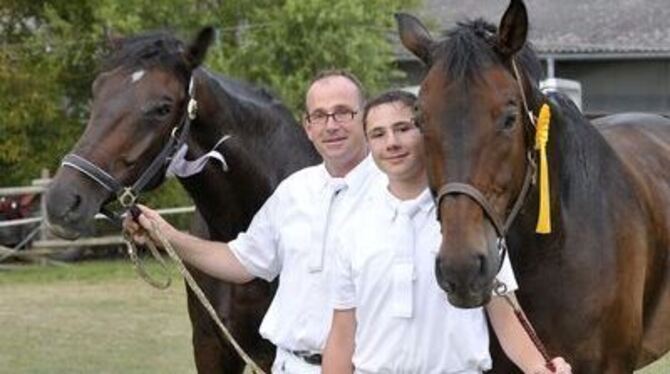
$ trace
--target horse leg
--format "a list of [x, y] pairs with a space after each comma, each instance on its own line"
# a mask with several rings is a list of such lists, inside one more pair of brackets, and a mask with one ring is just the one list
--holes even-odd
[[[224, 373], [239, 374], [243, 373], [244, 365], [242, 360], [230, 344], [226, 342], [218, 327], [196, 296], [187, 285], [187, 308], [192, 327], [192, 342], [195, 366], [199, 374], [211, 374]], [[215, 279], [192, 267], [186, 266], [216, 311], [219, 317], [225, 326], [229, 326], [229, 317], [231, 313], [232, 285]], [[213, 239], [204, 218], [198, 209], [192, 218], [189, 231], [194, 235], [204, 239]]]
[[[275, 355], [274, 346], [259, 335], [259, 327], [273, 294], [274, 286], [261, 280], [255, 280], [243, 285], [231, 285], [209, 277], [194, 270], [194, 275], [224, 324], [245, 352], [253, 359], [255, 363], [269, 372]], [[243, 373], [244, 363], [232, 346], [225, 339], [214, 322], [195, 296], [189, 291], [188, 295], [189, 311], [194, 330], [193, 339], [196, 365], [199, 373]]]
[[[659, 273], [663, 274], [662, 278], [654, 290], [657, 296], [646, 298], [648, 300], [644, 307], [644, 313], [645, 317], [642, 344], [637, 360], [636, 370], [653, 362], [661, 357], [670, 350], [670, 252], [665, 257], [664, 261], [658, 261], [655, 265], [663, 268]], [[654, 301], [653, 305], [650, 301]]]
[[645, 326], [645, 328], [641, 350], [637, 360], [636, 368], [639, 369], [657, 360], [670, 350], [670, 290], [667, 290], [664, 299], [660, 304], [654, 315]]
[[255, 363], [257, 364], [267, 372], [270, 372], [275, 356], [275, 347], [268, 341], [262, 338], [259, 332], [259, 328], [262, 320], [269, 306], [276, 289], [276, 283], [271, 284], [259, 279], [242, 285], [236, 285], [232, 287], [229, 319], [231, 332], [236, 338], [245, 351], [253, 358]]
[[[200, 302], [190, 289], [187, 289], [187, 299], [188, 309], [193, 331], [192, 336], [193, 351], [195, 364], [198, 373], [203, 374], [229, 373], [234, 374], [242, 374], [244, 367], [243, 362], [234, 350], [229, 344], [224, 343], [216, 325]], [[225, 325], [228, 325], [226, 315], [218, 309], [218, 314]], [[223, 285], [222, 289], [229, 288]], [[213, 302], [212, 297], [207, 297]], [[198, 282], [201, 286], [204, 282]]]
[[634, 370], [634, 361], [632, 357], [627, 357], [623, 358], [621, 356], [617, 357], [613, 357], [609, 359], [604, 360], [602, 369], [598, 371], [593, 371], [596, 372], [607, 374], [633, 374]]

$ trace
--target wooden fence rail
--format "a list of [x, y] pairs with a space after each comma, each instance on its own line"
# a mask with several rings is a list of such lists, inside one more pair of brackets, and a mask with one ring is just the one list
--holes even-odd
[[[29, 245], [28, 250], [17, 251], [13, 249], [0, 246], [0, 258], [6, 258], [12, 256], [25, 257], [57, 252], [62, 250], [80, 247], [92, 248], [99, 246], [119, 245], [123, 244], [123, 238], [119, 235], [96, 237], [81, 238], [71, 241], [67, 240], [53, 239], [48, 236], [46, 227], [43, 223], [44, 194], [50, 181], [48, 170], [43, 170], [40, 178], [33, 181], [31, 186], [6, 187], [0, 188], [0, 197], [7, 196], [13, 196], [25, 194], [38, 194], [42, 195], [38, 209], [37, 216], [12, 220], [0, 221], [0, 229], [16, 226], [40, 224], [34, 228], [41, 231], [37, 240], [32, 241]], [[168, 215], [187, 214], [195, 212], [195, 206], [185, 206], [183, 207], [176, 207], [157, 209], [158, 213], [165, 216]], [[101, 214], [96, 214], [95, 219], [107, 219]]]

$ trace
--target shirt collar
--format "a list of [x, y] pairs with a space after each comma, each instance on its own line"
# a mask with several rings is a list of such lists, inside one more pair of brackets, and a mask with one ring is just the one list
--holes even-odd
[[426, 187], [418, 196], [413, 199], [407, 200], [400, 200], [389, 191], [388, 184], [383, 187], [383, 199], [388, 204], [385, 204], [391, 211], [394, 216], [396, 215], [397, 207], [401, 204], [418, 204], [420, 211], [427, 213], [434, 209], [435, 205], [430, 190]]
[[[362, 186], [369, 175], [373, 172], [376, 167], [369, 153], [363, 160], [343, 177], [348, 189], [358, 190]], [[335, 178], [330, 175], [326, 168], [324, 163], [321, 163], [321, 172], [323, 179], [322, 187], [326, 186], [329, 180]]]

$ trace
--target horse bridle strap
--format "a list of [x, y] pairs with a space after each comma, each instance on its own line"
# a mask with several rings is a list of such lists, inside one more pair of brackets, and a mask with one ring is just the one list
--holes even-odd
[[[164, 167], [169, 160], [169, 157], [184, 144], [188, 135], [190, 130], [191, 120], [195, 119], [197, 115], [197, 103], [194, 98], [194, 81], [192, 76], [189, 81], [188, 92], [188, 102], [187, 107], [179, 123], [172, 130], [168, 141], [159, 153], [152, 161], [132, 186], [125, 186], [110, 174], [97, 165], [83, 157], [73, 153], [66, 155], [62, 161], [61, 166], [70, 167], [80, 172], [91, 179], [106, 190], [116, 196], [122, 207], [128, 208], [135, 203], [140, 193], [156, 175], [159, 170]], [[119, 221], [118, 217], [112, 215], [112, 214], [104, 208], [100, 211], [114, 221]]]
[[483, 194], [474, 186], [468, 183], [454, 182], [448, 183], [442, 186], [438, 191], [436, 198], [437, 218], [441, 221], [440, 207], [443, 199], [450, 195], [466, 195], [479, 205], [493, 225], [498, 235], [499, 239], [504, 239], [509, 228], [518, 214], [524, 202], [536, 173], [536, 167], [531, 153], [529, 152], [527, 158], [528, 162], [522, 187], [512, 208], [504, 221], [500, 218], [493, 206]]
[[440, 188], [437, 199], [439, 205], [444, 198], [450, 195], [463, 194], [477, 202], [492, 223], [498, 235], [503, 237], [503, 225], [491, 204], [490, 204], [486, 198], [478, 189], [471, 185], [466, 183], [459, 183], [455, 182], [453, 183], [449, 183]]
[[115, 178], [99, 167], [86, 159], [76, 154], [72, 153], [65, 156], [62, 161], [61, 166], [65, 166], [73, 168], [86, 175], [108, 191], [115, 193], [123, 188], [123, 187]]

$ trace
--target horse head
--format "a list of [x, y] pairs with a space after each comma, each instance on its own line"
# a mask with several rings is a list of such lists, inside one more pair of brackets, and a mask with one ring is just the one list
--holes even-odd
[[541, 73], [541, 67], [533, 52], [526, 44], [528, 21], [525, 5], [519, 0], [512, 0], [497, 28], [481, 20], [461, 23], [449, 32], [444, 41], [434, 41], [425, 27], [414, 17], [403, 14], [397, 15], [401, 40], [408, 49], [428, 65], [428, 72], [422, 84], [416, 111], [417, 123], [424, 132], [430, 188], [436, 200], [443, 238], [436, 262], [436, 277], [441, 288], [445, 290], [451, 303], [460, 307], [477, 307], [489, 301], [504, 254], [506, 232], [518, 211], [530, 183], [533, 137], [532, 125], [527, 114], [542, 98], [536, 87]]
[[65, 157], [47, 192], [47, 222], [54, 233], [66, 238], [74, 238], [88, 230], [93, 218], [109, 202], [118, 198], [123, 206], [132, 204], [140, 192], [157, 186], [162, 182], [168, 159], [188, 132], [188, 125], [194, 111], [187, 108], [191, 104], [193, 71], [201, 64], [214, 38], [214, 28], [202, 28], [191, 43], [186, 45], [167, 33], [159, 32], [116, 41], [113, 46], [114, 51], [92, 85], [93, 98], [90, 117], [84, 132], [69, 155]]

